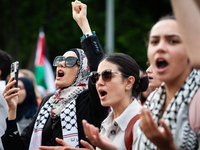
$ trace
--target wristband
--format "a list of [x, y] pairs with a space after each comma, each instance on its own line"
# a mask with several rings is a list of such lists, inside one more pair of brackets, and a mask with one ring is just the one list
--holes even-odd
[[85, 34], [80, 38], [81, 40], [81, 42], [85, 39], [89, 37], [90, 36], [96, 36], [96, 35], [95, 31], [92, 31], [88, 32]]

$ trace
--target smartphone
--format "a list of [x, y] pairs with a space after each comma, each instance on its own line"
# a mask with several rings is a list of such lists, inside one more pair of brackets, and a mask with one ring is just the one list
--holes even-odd
[[19, 63], [20, 62], [16, 61], [11, 64], [10, 78], [15, 77], [13, 78], [17, 81], [16, 82], [13, 87], [18, 87], [18, 73], [19, 67]]

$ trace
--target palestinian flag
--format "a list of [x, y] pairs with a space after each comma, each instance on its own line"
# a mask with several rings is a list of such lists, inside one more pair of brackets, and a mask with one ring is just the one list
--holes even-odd
[[55, 80], [55, 79], [51, 64], [50, 63], [46, 56], [47, 56], [45, 49], [45, 35], [43, 31], [40, 31], [37, 44], [37, 48], [35, 58], [35, 74], [37, 85], [43, 86], [50, 94], [55, 92], [56, 91]]

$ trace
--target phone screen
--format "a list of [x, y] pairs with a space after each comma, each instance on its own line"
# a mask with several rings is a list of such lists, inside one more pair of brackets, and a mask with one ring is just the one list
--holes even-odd
[[11, 64], [10, 78], [15, 77], [13, 78], [17, 81], [14, 85], [14, 87], [18, 87], [18, 73], [19, 67], [19, 63], [20, 62], [16, 61]]

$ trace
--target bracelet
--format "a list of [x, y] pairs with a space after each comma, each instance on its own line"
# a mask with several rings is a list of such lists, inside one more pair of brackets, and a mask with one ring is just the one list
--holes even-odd
[[89, 32], [85, 34], [80, 38], [81, 42], [85, 39], [89, 37], [90, 36], [96, 36], [96, 35], [95, 31], [90, 31], [92, 32]]

